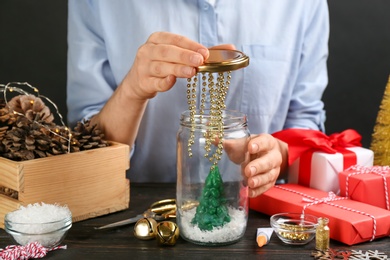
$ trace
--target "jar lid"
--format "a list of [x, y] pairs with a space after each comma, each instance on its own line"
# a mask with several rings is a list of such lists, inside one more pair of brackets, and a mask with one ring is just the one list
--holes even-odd
[[226, 50], [210, 49], [209, 51], [210, 55], [208, 59], [204, 63], [204, 64], [198, 67], [198, 72], [222, 72], [236, 70], [245, 67], [249, 65], [249, 57], [242, 52], [237, 50]]

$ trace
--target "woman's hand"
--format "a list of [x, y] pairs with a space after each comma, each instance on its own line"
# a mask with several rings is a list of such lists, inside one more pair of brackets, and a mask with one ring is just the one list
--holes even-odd
[[146, 42], [138, 50], [135, 60], [131, 69], [125, 78], [123, 84], [132, 98], [143, 100], [153, 98], [159, 92], [165, 92], [172, 88], [176, 81], [176, 77], [183, 78], [190, 78], [196, 74], [196, 67], [202, 65], [209, 55], [209, 51], [206, 47], [183, 36], [166, 32], [156, 32], [151, 35]]
[[250, 155], [250, 162], [244, 167], [244, 175], [246, 176], [249, 189], [249, 197], [256, 197], [274, 186], [281, 172], [285, 172], [287, 168], [288, 154], [288, 145], [268, 134], [260, 134], [251, 138], [248, 145], [248, 151]]

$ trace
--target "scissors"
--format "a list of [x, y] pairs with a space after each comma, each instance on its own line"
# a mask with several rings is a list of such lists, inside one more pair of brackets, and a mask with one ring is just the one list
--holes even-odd
[[139, 220], [143, 218], [154, 218], [156, 221], [163, 220], [176, 217], [176, 200], [174, 199], [163, 199], [165, 200], [160, 200], [153, 203], [150, 206], [147, 210], [140, 214], [134, 217], [113, 223], [98, 227], [95, 227], [95, 229], [103, 229], [121, 226], [135, 223]]

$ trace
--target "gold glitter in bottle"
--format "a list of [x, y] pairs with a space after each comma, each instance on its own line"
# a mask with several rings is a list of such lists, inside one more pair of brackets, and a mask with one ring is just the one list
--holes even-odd
[[316, 249], [321, 251], [325, 251], [330, 248], [329, 247], [330, 235], [330, 231], [328, 225], [329, 221], [328, 218], [325, 218], [323, 217], [318, 219], [318, 225], [316, 229]]

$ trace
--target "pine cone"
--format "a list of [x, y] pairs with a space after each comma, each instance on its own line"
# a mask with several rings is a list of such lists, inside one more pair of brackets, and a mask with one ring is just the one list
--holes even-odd
[[40, 98], [33, 95], [19, 95], [12, 98], [8, 103], [9, 109], [16, 112], [24, 115], [31, 121], [50, 123], [54, 121], [54, 117], [50, 110]]
[[11, 128], [14, 123], [16, 122], [16, 118], [17, 116], [9, 110], [9, 107], [7, 107], [3, 99], [1, 99], [0, 102], [0, 127], [2, 128], [6, 126], [9, 128]]
[[91, 121], [90, 120], [86, 120], [83, 122], [77, 122], [77, 124], [74, 128], [72, 133], [75, 144], [74, 146], [78, 146], [82, 152], [82, 150], [87, 150], [96, 148], [100, 148], [109, 146], [109, 143], [105, 140], [104, 139], [104, 135], [100, 129], [98, 129], [96, 123], [95, 125], [91, 125]]
[[12, 129], [8, 130], [2, 141], [4, 147], [4, 151], [2, 156], [9, 159], [17, 161], [30, 160], [32, 159], [46, 157], [50, 147], [51, 140], [49, 135], [49, 131], [44, 127], [37, 123], [32, 123], [26, 118], [22, 116], [17, 118], [16, 125], [12, 127]]
[[96, 125], [91, 125], [90, 120], [82, 122], [78, 122], [74, 130], [69, 133], [69, 129], [63, 126], [57, 126], [54, 122], [54, 117], [48, 108], [41, 99], [33, 95], [19, 95], [11, 99], [6, 105], [4, 101], [0, 99], [0, 155], [6, 158], [17, 161], [22, 161], [68, 153], [109, 146], [108, 142], [104, 140], [104, 134], [98, 129]]
[[3, 144], [2, 146], [1, 140], [2, 141], [7, 131], [12, 128], [16, 120], [16, 115], [13, 113], [9, 111], [8, 107], [6, 107], [4, 99], [0, 99], [0, 153], [1, 153], [5, 152], [5, 148]]
[[9, 197], [16, 199], [18, 199], [18, 192], [9, 188], [4, 187], [0, 186], [0, 194], [2, 194]]
[[51, 129], [50, 136], [51, 140], [52, 140], [50, 145], [51, 149], [51, 154], [53, 155], [64, 154], [70, 152], [76, 152], [80, 151], [79, 144], [77, 140], [73, 138], [73, 133], [70, 137], [70, 131], [67, 127], [61, 126], [55, 126], [55, 127]]

